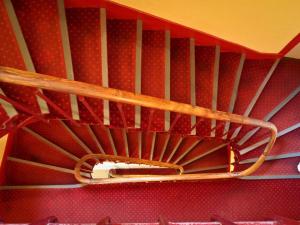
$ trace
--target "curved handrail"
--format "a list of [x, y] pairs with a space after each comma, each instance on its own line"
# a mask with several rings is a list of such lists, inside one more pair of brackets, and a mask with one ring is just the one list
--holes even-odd
[[82, 96], [108, 100], [128, 104], [135, 105], [162, 110], [180, 113], [193, 116], [197, 116], [206, 118], [232, 122], [246, 125], [250, 125], [268, 129], [271, 135], [269, 142], [258, 160], [250, 167], [244, 171], [232, 173], [221, 173], [217, 174], [213, 173], [201, 174], [165, 175], [159, 176], [148, 176], [144, 178], [115, 178], [107, 180], [103, 179], [100, 183], [112, 183], [135, 182], [160, 181], [173, 180], [185, 180], [208, 179], [219, 179], [245, 176], [251, 174], [261, 166], [272, 147], [276, 139], [277, 129], [274, 124], [260, 120], [220, 111], [215, 111], [205, 108], [158, 98], [129, 92], [111, 88], [107, 88], [82, 82], [69, 80], [37, 73], [25, 71], [4, 67], [0, 67], [0, 82], [10, 83], [12, 84], [28, 86], [38, 88]]
[[[128, 157], [111, 155], [101, 154], [88, 154], [84, 156], [76, 163], [76, 165], [74, 170], [75, 172], [75, 177], [79, 182], [84, 183], [101, 182], [102, 179], [95, 179], [83, 177], [81, 174], [81, 168], [84, 164], [86, 162], [91, 159], [94, 159], [107, 161], [120, 162], [136, 164], [141, 164], [153, 166], [159, 166], [157, 167], [172, 169], [177, 170], [179, 175], [181, 175], [184, 171], [183, 167], [172, 163], [168, 163], [164, 162], [147, 160], [143, 159], [133, 158]], [[116, 175], [113, 179], [122, 177], [123, 178], [135, 177], [150, 176], [162, 176], [160, 175]]]

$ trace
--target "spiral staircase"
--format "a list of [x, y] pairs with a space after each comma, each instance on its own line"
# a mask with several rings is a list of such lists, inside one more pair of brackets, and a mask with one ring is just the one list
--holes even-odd
[[[9, 196], [20, 191], [43, 190], [82, 188], [91, 183], [114, 183], [168, 181], [167, 185], [174, 185], [173, 181], [225, 179], [236, 178], [245, 180], [266, 181], [278, 180], [297, 183], [300, 177], [297, 166], [300, 161], [299, 143], [300, 60], [273, 54], [263, 54], [182, 26], [105, 1], [85, 1], [63, 0], [0, 0], [0, 88], [0, 117], [2, 138], [8, 137], [1, 165], [1, 192]], [[106, 160], [159, 166], [155, 173], [149, 169], [150, 174], [135, 175], [139, 170], [124, 170], [114, 177], [104, 179], [93, 179], [91, 174], [95, 164]], [[2, 216], [12, 219], [16, 215], [4, 210]], [[299, 197], [292, 184], [289, 188], [294, 194], [290, 198]], [[181, 168], [180, 174], [164, 169]], [[4, 196], [1, 203], [4, 207], [6, 201]]]

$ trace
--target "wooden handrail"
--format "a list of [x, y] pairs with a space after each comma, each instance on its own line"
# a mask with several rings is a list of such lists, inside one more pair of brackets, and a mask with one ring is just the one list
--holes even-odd
[[[168, 163], [164, 162], [147, 160], [143, 159], [133, 158], [128, 157], [111, 155], [99, 154], [88, 154], [83, 157], [77, 162], [74, 171], [75, 169], [75, 177], [79, 182], [84, 183], [101, 182], [102, 179], [95, 179], [83, 177], [81, 173], [82, 167], [88, 160], [95, 159], [103, 161], [109, 161], [126, 163], [131, 164], [140, 164], [159, 167], [163, 169], [164, 168], [177, 170], [178, 174], [181, 175], [184, 171], [183, 167], [172, 163]], [[114, 175], [114, 177], [121, 178], [119, 177], [126, 178], [133, 177], [154, 176], [162, 176], [160, 175]]]
[[219, 179], [237, 177], [249, 175], [261, 166], [276, 140], [277, 130], [275, 125], [269, 122], [264, 121], [225, 112], [215, 111], [205, 108], [158, 98], [129, 92], [111, 88], [107, 88], [82, 82], [69, 80], [51, 76], [4, 67], [0, 67], [0, 82], [3, 82], [17, 85], [21, 85], [60, 92], [78, 95], [88, 97], [107, 100], [122, 103], [140, 106], [179, 113], [194, 116], [231, 122], [246, 125], [250, 125], [268, 129], [271, 135], [269, 142], [258, 160], [250, 167], [244, 171], [232, 173], [193, 174], [173, 175], [152, 176], [133, 178], [113, 178], [109, 180], [103, 179], [99, 183], [112, 183], [135, 182], [160, 181], [173, 180], [187, 180], [210, 179]]

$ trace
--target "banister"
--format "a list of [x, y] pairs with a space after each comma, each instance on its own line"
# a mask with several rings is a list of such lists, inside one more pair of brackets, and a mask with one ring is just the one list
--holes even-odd
[[259, 159], [250, 167], [244, 171], [232, 173], [206, 174], [193, 174], [154, 176], [153, 177], [149, 176], [144, 178], [113, 178], [106, 182], [104, 178], [102, 183], [138, 182], [173, 180], [184, 180], [207, 179], [216, 179], [238, 177], [248, 175], [258, 169], [265, 159], [272, 147], [276, 139], [277, 130], [275, 125], [269, 122], [264, 121], [226, 112], [216, 111], [201, 107], [158, 98], [129, 92], [111, 88], [107, 88], [82, 82], [64, 79], [32, 72], [24, 71], [6, 67], [0, 67], [0, 82], [3, 82], [17, 85], [21, 85], [38, 88], [88, 97], [113, 101], [118, 103], [122, 103], [141, 106], [156, 109], [174, 112], [194, 116], [225, 121], [264, 128], [270, 130], [271, 134], [270, 140]]

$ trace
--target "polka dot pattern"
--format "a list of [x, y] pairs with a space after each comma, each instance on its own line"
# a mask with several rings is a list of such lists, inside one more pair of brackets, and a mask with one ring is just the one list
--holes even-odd
[[[240, 54], [232, 53], [221, 53], [220, 58], [219, 76], [218, 85], [217, 110], [226, 112], [229, 108], [231, 98], [236, 77], [236, 75], [240, 61], [241, 56]], [[223, 132], [224, 129], [219, 129], [215, 132], [218, 136], [222, 136]], [[217, 121], [217, 127], [220, 123], [220, 121]]]
[[[136, 59], [135, 61], [136, 47], [136, 21], [120, 20], [107, 20], [107, 34], [108, 66], [109, 83], [109, 87], [128, 91], [135, 92], [135, 67]], [[123, 127], [123, 123], [121, 118], [120, 113], [115, 103], [110, 102], [110, 121], [111, 125], [118, 127]], [[133, 127], [135, 122], [134, 119], [135, 111], [133, 106], [123, 104], [123, 110], [127, 121], [127, 125]]]
[[[26, 69], [21, 53], [19, 49], [18, 44], [11, 26], [3, 1], [0, 1], [0, 27], [1, 33], [6, 35], [0, 35], [0, 65], [3, 66], [11, 67], [24, 70]], [[2, 83], [0, 86], [6, 95], [13, 100], [18, 102], [36, 112], [40, 112], [34, 93], [35, 89], [27, 87], [7, 84]]]
[[[65, 78], [67, 77], [62, 45], [59, 16], [58, 11], [57, 1], [49, 0], [30, 0], [26, 1], [18, 0], [12, 0], [13, 5], [17, 16], [26, 42], [35, 67], [37, 72], [49, 75]], [[54, 102], [63, 110], [71, 116], [70, 99], [69, 95], [50, 91], [44, 91], [44, 94]], [[50, 107], [51, 114], [58, 117], [62, 116]]]
[[[67, 21], [70, 43], [72, 58], [74, 73], [74, 79], [80, 81], [93, 84], [102, 86], [101, 55], [101, 45], [100, 22], [100, 10], [91, 8], [85, 9], [67, 9], [66, 12]], [[101, 100], [92, 99], [88, 98], [87, 100], [93, 110], [98, 116], [102, 121], [103, 117], [103, 106]], [[82, 121], [95, 122], [91, 115], [83, 105], [79, 104], [80, 117]]]
[[212, 215], [218, 214], [232, 221], [262, 221], [277, 215], [281, 215], [298, 220], [300, 214], [299, 201], [300, 195], [299, 180], [267, 180], [263, 181], [227, 180], [225, 181], [216, 181], [161, 183], [110, 185], [92, 185], [84, 188], [76, 189], [22, 190], [1, 191], [0, 200], [0, 212], [3, 220], [8, 223], [13, 222], [17, 223], [32, 222], [50, 215], [54, 215], [58, 218], [60, 223], [95, 223], [105, 216], [111, 216], [113, 223], [129, 222], [138, 223], [156, 221], [161, 214], [170, 221], [176, 222], [189, 221], [209, 221]]
[[[142, 41], [143, 41], [142, 54], [142, 80], [141, 84], [142, 94], [148, 95], [160, 98], [165, 98], [165, 31], [144, 31]], [[156, 110], [152, 118], [151, 130], [162, 131], [164, 130], [164, 111]], [[146, 108], [142, 108], [141, 119], [142, 120], [141, 125], [142, 129], [147, 129], [149, 121], [150, 110]]]
[[[238, 92], [238, 96], [236, 100], [234, 111], [234, 113], [238, 114], [243, 115], [252, 99], [255, 95], [259, 87], [266, 75], [270, 69], [274, 61], [272, 60], [251, 60], [247, 59], [244, 64], [239, 85]], [[238, 124], [231, 124], [231, 129], [235, 129], [240, 125]], [[242, 135], [238, 136], [242, 137]]]
[[[215, 56], [215, 47], [196, 47], [195, 52], [196, 69], [195, 70], [196, 100], [196, 104], [199, 106], [211, 109], [212, 107], [212, 101], [213, 79]], [[210, 135], [211, 124], [211, 120], [206, 120], [202, 122], [197, 127], [197, 134], [201, 136], [205, 136]], [[196, 119], [201, 119], [200, 117]]]
[[[190, 74], [190, 44], [189, 39], [171, 39], [171, 65], [170, 86], [170, 90], [171, 100], [183, 103], [191, 103]], [[191, 127], [191, 120], [190, 116], [182, 115], [175, 125], [172, 131], [173, 133], [189, 134]], [[177, 114], [171, 112], [171, 124], [175, 119]]]

